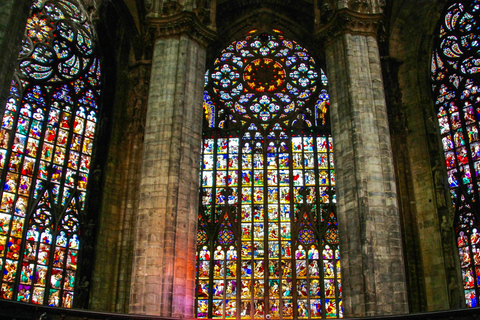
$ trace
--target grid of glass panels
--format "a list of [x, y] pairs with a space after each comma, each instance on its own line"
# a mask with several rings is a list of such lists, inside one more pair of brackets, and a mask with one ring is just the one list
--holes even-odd
[[77, 277], [78, 258], [80, 245], [80, 212], [84, 210], [98, 112], [97, 100], [100, 93], [100, 66], [93, 49], [93, 35], [87, 20], [87, 16], [79, 4], [73, 0], [33, 1], [26, 27], [26, 35], [19, 57], [19, 63], [3, 113], [0, 131], [0, 176], [2, 188], [0, 192], [0, 298], [49, 306], [72, 308]]
[[[328, 211], [335, 179], [331, 137], [297, 137], [267, 140], [256, 139], [248, 132], [241, 138], [230, 138], [204, 139], [202, 161], [202, 211], [200, 220], [197, 283], [198, 304], [197, 317], [209, 317], [208, 308], [212, 305], [211, 318], [262, 318], [267, 314], [274, 318], [293, 318], [295, 305], [298, 318], [341, 317], [341, 275], [335, 214]], [[219, 224], [218, 239], [212, 244], [207, 241], [208, 225]], [[322, 241], [318, 241], [315, 231], [325, 229]], [[311, 227], [310, 214], [322, 228]], [[254, 151], [267, 149], [267, 154]], [[230, 224], [229, 216], [236, 221]], [[238, 209], [238, 217], [233, 212]]]
[[[284, 70], [288, 55], [278, 60], [267, 55], [264, 61], [246, 53], [242, 69], [238, 61], [229, 52], [252, 46], [262, 53], [262, 45], [268, 42], [272, 47], [283, 40], [297, 50], [296, 56], [306, 54], [306, 50], [281, 36], [257, 35], [234, 43], [217, 61], [220, 66], [207, 73], [206, 78], [214, 79], [212, 87], [206, 86], [205, 101], [206, 126], [202, 149], [200, 183], [201, 205], [199, 213], [198, 246], [197, 255], [196, 318], [209, 318], [262, 319], [268, 316], [274, 319], [306, 319], [342, 317], [342, 298], [340, 260], [337, 225], [335, 213], [335, 175], [332, 138], [323, 130], [314, 130], [325, 125], [329, 96], [324, 89], [317, 95], [315, 86], [309, 94], [319, 98], [311, 102], [310, 108], [317, 111], [311, 118], [298, 110], [291, 118], [280, 121], [282, 114], [290, 112], [290, 106], [275, 107], [275, 98], [283, 98], [287, 103], [286, 94], [274, 95], [287, 87], [291, 72]], [[224, 83], [238, 85], [243, 79], [246, 90], [272, 90], [272, 94], [255, 98], [255, 94], [242, 98], [251, 101], [253, 105], [234, 106], [240, 116], [228, 114], [229, 103], [217, 98], [236, 93], [217, 90]], [[305, 72], [315, 70], [309, 63], [299, 68]], [[296, 119], [302, 119], [304, 126], [291, 128]], [[236, 61], [234, 65], [221, 63], [226, 60]], [[300, 100], [299, 105], [306, 108], [307, 103]], [[321, 72], [323, 84], [326, 85], [326, 77]], [[291, 65], [294, 73], [299, 67]], [[241, 123], [242, 131], [234, 122]], [[222, 81], [222, 72], [228, 75]]]
[[480, 116], [479, 59], [479, 40], [480, 34], [478, 26], [480, 15], [480, 3], [476, 1], [449, 1], [446, 7], [439, 25], [437, 38], [431, 62], [433, 89], [436, 96], [437, 115], [444, 152], [445, 162], [452, 201], [456, 209], [455, 228], [461, 267], [465, 299], [467, 307], [474, 307], [478, 306], [480, 274], [480, 242], [478, 233], [480, 229], [478, 217], [480, 210], [479, 204], [480, 179], [480, 153], [479, 126]]

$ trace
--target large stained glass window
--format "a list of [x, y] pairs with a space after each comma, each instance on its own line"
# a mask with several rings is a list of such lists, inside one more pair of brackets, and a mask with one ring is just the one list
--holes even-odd
[[436, 101], [440, 131], [443, 146], [451, 197], [456, 210], [455, 225], [457, 243], [459, 252], [465, 299], [468, 307], [474, 307], [478, 306], [480, 275], [480, 230], [479, 226], [480, 158], [479, 124], [480, 115], [480, 1], [449, 1], [440, 24], [431, 63], [433, 87], [436, 97]]
[[17, 68], [7, 103], [3, 111], [3, 118], [0, 130], [0, 168], [1, 172], [0, 207], [0, 298], [50, 306], [72, 307], [75, 288], [78, 283], [77, 268], [82, 235], [81, 226], [85, 205], [88, 180], [98, 112], [97, 100], [100, 93], [100, 64], [94, 54], [92, 30], [87, 21], [87, 15], [75, 0], [38, 0], [33, 1]]
[[263, 35], [253, 30], [246, 38], [233, 43], [224, 50], [207, 73], [204, 100], [205, 121], [201, 162], [200, 189], [201, 206], [199, 212], [196, 291], [196, 318], [293, 319], [342, 318], [342, 292], [337, 222], [335, 214], [335, 175], [332, 139], [329, 134], [327, 113], [328, 107], [327, 78], [308, 52], [296, 42], [287, 39], [278, 31]]

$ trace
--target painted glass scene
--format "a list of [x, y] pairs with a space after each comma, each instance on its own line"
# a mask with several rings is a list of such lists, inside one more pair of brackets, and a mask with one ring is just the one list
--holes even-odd
[[480, 3], [476, 1], [452, 1], [444, 13], [438, 29], [436, 43], [431, 62], [431, 68], [433, 91], [437, 98], [436, 102], [438, 123], [440, 131], [448, 177], [448, 181], [451, 199], [456, 211], [454, 224], [463, 282], [463, 291], [467, 307], [478, 307], [480, 272], [480, 221], [478, 215], [479, 211], [480, 173], [480, 142], [479, 137], [480, 103], [479, 73], [480, 75], [479, 40]]
[[81, 243], [81, 214], [85, 208], [92, 155], [99, 110], [97, 103], [100, 93], [100, 64], [94, 53], [93, 33], [87, 21], [87, 16], [76, 0], [33, 1], [19, 58], [19, 62], [11, 87], [9, 98], [4, 109], [0, 133], [0, 170], [1, 174], [0, 213], [0, 298], [42, 305], [69, 308], [73, 306], [75, 288], [78, 284], [77, 269]]
[[307, 50], [294, 41], [286, 39], [280, 31], [274, 30], [271, 34], [259, 33], [254, 30], [243, 39], [235, 42], [223, 50], [205, 76], [204, 109], [205, 117], [201, 160], [199, 225], [197, 241], [196, 318], [243, 319], [262, 319], [268, 316], [274, 319], [293, 319], [342, 318], [342, 286], [337, 222], [335, 212], [335, 173], [332, 139], [329, 132], [327, 78]]

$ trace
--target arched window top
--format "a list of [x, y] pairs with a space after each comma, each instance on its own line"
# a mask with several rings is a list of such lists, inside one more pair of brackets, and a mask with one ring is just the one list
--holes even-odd
[[77, 2], [73, 0], [62, 0], [54, 1], [38, 0], [32, 6], [32, 13], [27, 22], [23, 44], [19, 57], [20, 61], [19, 68], [20, 76], [31, 82], [46, 81], [51, 84], [57, 84], [85, 77], [88, 73], [87, 80], [94, 85], [98, 83], [100, 74], [94, 51], [94, 36], [91, 28], [87, 21], [87, 16]]
[[479, 86], [480, 64], [480, 3], [476, 1], [449, 1], [444, 11], [437, 30], [437, 36], [431, 62], [431, 78], [436, 99], [437, 115], [442, 142], [452, 202], [455, 207], [455, 230], [459, 254], [465, 300], [467, 307], [477, 307], [480, 290], [478, 281], [480, 276], [480, 254], [477, 230], [480, 222], [478, 218], [480, 198], [480, 147], [479, 132], [480, 110], [480, 90]]
[[0, 271], [0, 298], [36, 304], [70, 308], [76, 305], [82, 307], [84, 302], [75, 300], [75, 289], [79, 284], [79, 276], [82, 272], [81, 266], [77, 261], [84, 239], [82, 235], [83, 223], [93, 218], [91, 213], [86, 211], [87, 189], [94, 152], [93, 148], [98, 121], [101, 71], [99, 61], [95, 55], [94, 34], [87, 21], [87, 14], [76, 0], [39, 0], [33, 2], [25, 31], [25, 37], [18, 59], [19, 64], [12, 82], [11, 91], [4, 110], [0, 133], [0, 198]]
[[431, 67], [434, 93], [438, 96], [437, 105], [445, 105], [448, 112], [448, 104], [463, 101], [463, 103], [475, 103], [480, 92], [478, 86], [480, 70], [480, 58], [479, 54], [480, 44], [480, 24], [479, 17], [480, 5], [475, 1], [454, 1], [449, 5], [445, 11], [438, 30], [435, 48], [432, 56]]
[[[326, 90], [327, 80], [325, 73], [315, 65], [315, 61], [308, 51], [293, 40], [289, 40], [279, 33], [273, 34], [254, 34], [234, 42], [223, 50], [215, 61], [212, 67], [205, 75], [206, 87], [204, 103], [205, 114], [210, 128], [219, 127], [224, 129], [226, 120], [232, 126], [248, 129], [254, 126], [260, 130], [269, 130], [275, 127], [283, 129], [293, 126], [299, 126], [308, 127], [325, 125], [328, 102], [328, 94]], [[215, 114], [219, 117], [216, 123], [214, 119]]]

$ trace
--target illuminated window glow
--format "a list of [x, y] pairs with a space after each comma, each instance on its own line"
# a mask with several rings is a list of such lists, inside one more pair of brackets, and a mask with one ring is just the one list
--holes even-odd
[[51, 306], [69, 308], [73, 306], [75, 287], [78, 283], [77, 271], [79, 250], [81, 246], [81, 220], [87, 195], [87, 189], [99, 109], [97, 103], [100, 92], [100, 64], [93, 52], [93, 34], [83, 10], [75, 0], [41, 1], [33, 2], [31, 16], [27, 19], [26, 34], [19, 57], [19, 63], [4, 112], [0, 132], [0, 170], [1, 174], [0, 211], [0, 298], [4, 299]]
[[335, 213], [335, 174], [332, 139], [329, 134], [327, 113], [329, 103], [326, 89], [327, 79], [306, 49], [277, 33], [273, 35], [260, 34], [253, 31], [244, 39], [233, 43], [222, 51], [211, 69], [207, 71], [204, 99], [204, 133], [201, 162], [200, 187], [201, 201], [197, 242], [196, 318], [222, 318], [263, 319], [268, 315], [273, 319], [309, 319], [342, 317], [341, 273], [337, 223]]
[[479, 48], [480, 33], [479, 29], [480, 13], [480, 4], [476, 1], [449, 1], [438, 30], [438, 35], [431, 62], [431, 72], [434, 92], [436, 96], [437, 115], [444, 152], [451, 198], [456, 210], [455, 223], [456, 236], [460, 259], [460, 263], [463, 280], [463, 291], [467, 307], [478, 307], [480, 273], [480, 248], [479, 223], [480, 161], [480, 142], [479, 138], [480, 102], [479, 78], [480, 70]]

